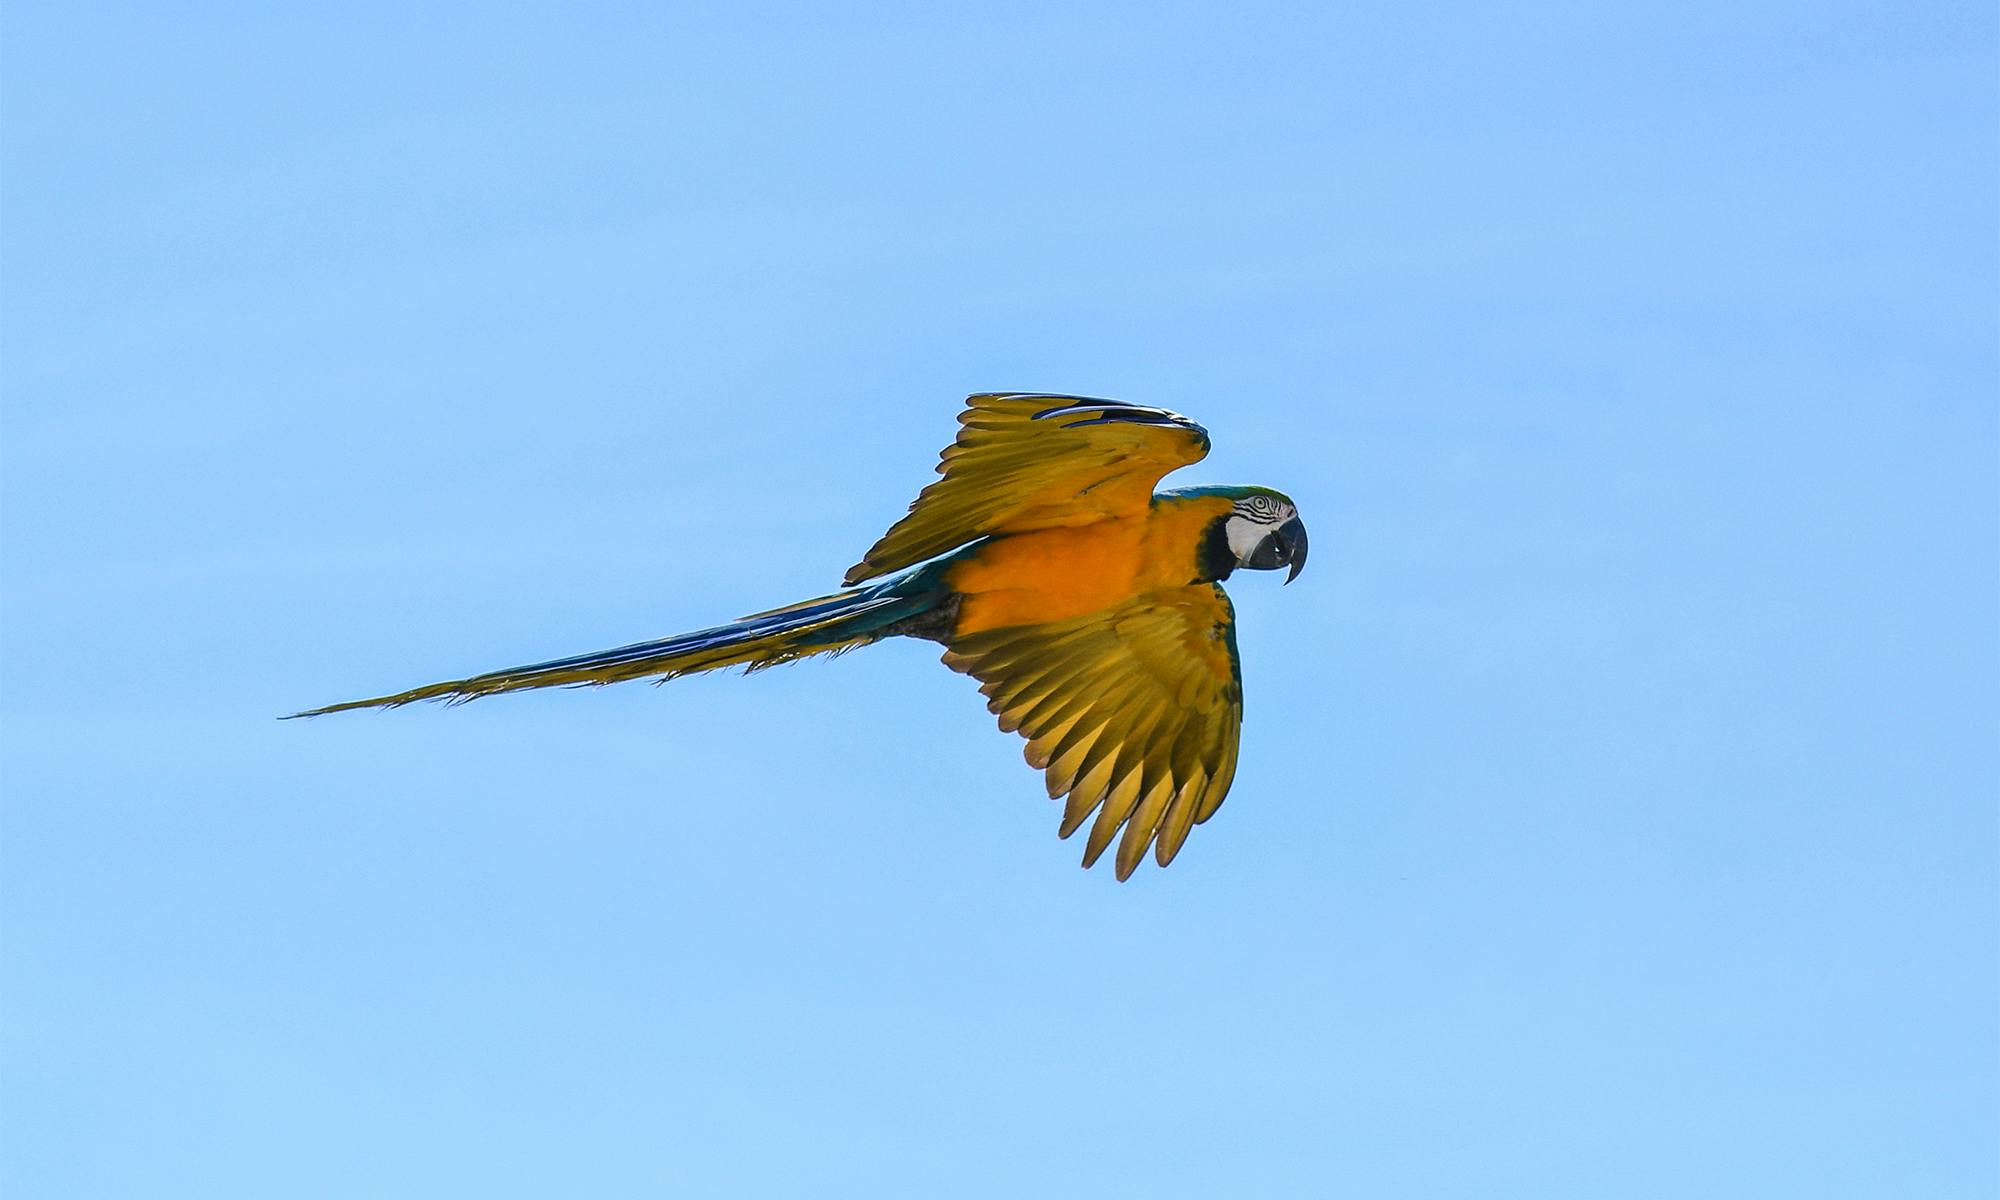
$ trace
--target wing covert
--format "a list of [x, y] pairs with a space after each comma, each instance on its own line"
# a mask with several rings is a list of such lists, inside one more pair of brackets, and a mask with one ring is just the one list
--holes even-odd
[[1069, 621], [991, 630], [959, 639], [943, 657], [946, 665], [977, 678], [1002, 729], [1027, 737], [1026, 759], [1043, 772], [1051, 798], [1067, 797], [1060, 833], [1066, 839], [1095, 814], [1082, 862], [1090, 867], [1117, 837], [1116, 876], [1127, 879], [1151, 844], [1159, 866], [1173, 861], [1194, 825], [1211, 817], [1230, 789], [1236, 766], [1243, 705], [1232, 606], [1219, 584], [1200, 584], [1142, 595], [1106, 611]]
[[983, 536], [1081, 524], [1144, 511], [1159, 480], [1168, 472], [1201, 459], [1209, 449], [1209, 435], [1198, 423], [1166, 410], [1101, 399], [1054, 394], [981, 393], [968, 398], [955, 442], [944, 450], [936, 470], [944, 477], [923, 489], [906, 516], [896, 523], [845, 576], [847, 586], [925, 561]]

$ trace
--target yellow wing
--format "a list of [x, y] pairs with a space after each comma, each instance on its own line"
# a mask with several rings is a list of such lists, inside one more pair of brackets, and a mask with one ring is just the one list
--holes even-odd
[[969, 396], [955, 443], [943, 451], [937, 470], [944, 477], [923, 490], [905, 517], [893, 526], [845, 576], [848, 586], [927, 560], [983, 536], [1081, 524], [1144, 512], [1159, 480], [1170, 471], [1198, 461], [1209, 451], [1209, 438], [1203, 427], [1175, 413], [1117, 401], [1051, 394], [987, 393]]
[[947, 666], [976, 677], [1003, 729], [1027, 736], [1026, 758], [1044, 773], [1051, 798], [1068, 796], [1060, 831], [1066, 839], [1096, 811], [1082, 863], [1091, 866], [1123, 827], [1115, 864], [1119, 880], [1128, 878], [1151, 843], [1161, 867], [1173, 860], [1194, 825], [1208, 819], [1221, 804], [1235, 775], [1243, 704], [1231, 605], [1220, 585], [1199, 584], [1145, 594], [1107, 610], [1070, 621], [997, 629], [960, 638], [943, 657]]

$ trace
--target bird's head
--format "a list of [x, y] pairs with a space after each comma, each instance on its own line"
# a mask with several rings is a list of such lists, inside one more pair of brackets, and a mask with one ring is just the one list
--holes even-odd
[[1220, 580], [1236, 569], [1272, 570], [1288, 568], [1287, 584], [1297, 577], [1305, 565], [1308, 546], [1307, 533], [1292, 499], [1272, 489], [1250, 486], [1194, 489], [1190, 492], [1230, 499], [1231, 509], [1209, 525], [1201, 552], [1205, 573]]

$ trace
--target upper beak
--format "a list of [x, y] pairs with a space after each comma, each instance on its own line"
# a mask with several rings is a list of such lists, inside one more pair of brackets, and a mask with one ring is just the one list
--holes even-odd
[[1300, 574], [1307, 558], [1307, 534], [1301, 520], [1295, 515], [1266, 535], [1242, 565], [1254, 570], [1272, 570], [1289, 566], [1289, 573], [1285, 582], [1288, 584]]
[[1287, 585], [1298, 577], [1306, 562], [1308, 550], [1308, 539], [1306, 530], [1300, 518], [1295, 516], [1279, 526], [1272, 536], [1279, 541], [1284, 560], [1290, 565], [1286, 581]]

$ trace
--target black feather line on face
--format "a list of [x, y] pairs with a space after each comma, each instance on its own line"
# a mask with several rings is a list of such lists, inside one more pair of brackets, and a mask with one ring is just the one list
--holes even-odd
[[1212, 520], [1204, 529], [1196, 553], [1196, 562], [1199, 575], [1192, 583], [1225, 581], [1238, 565], [1235, 554], [1230, 545], [1227, 530], [1229, 515]]

